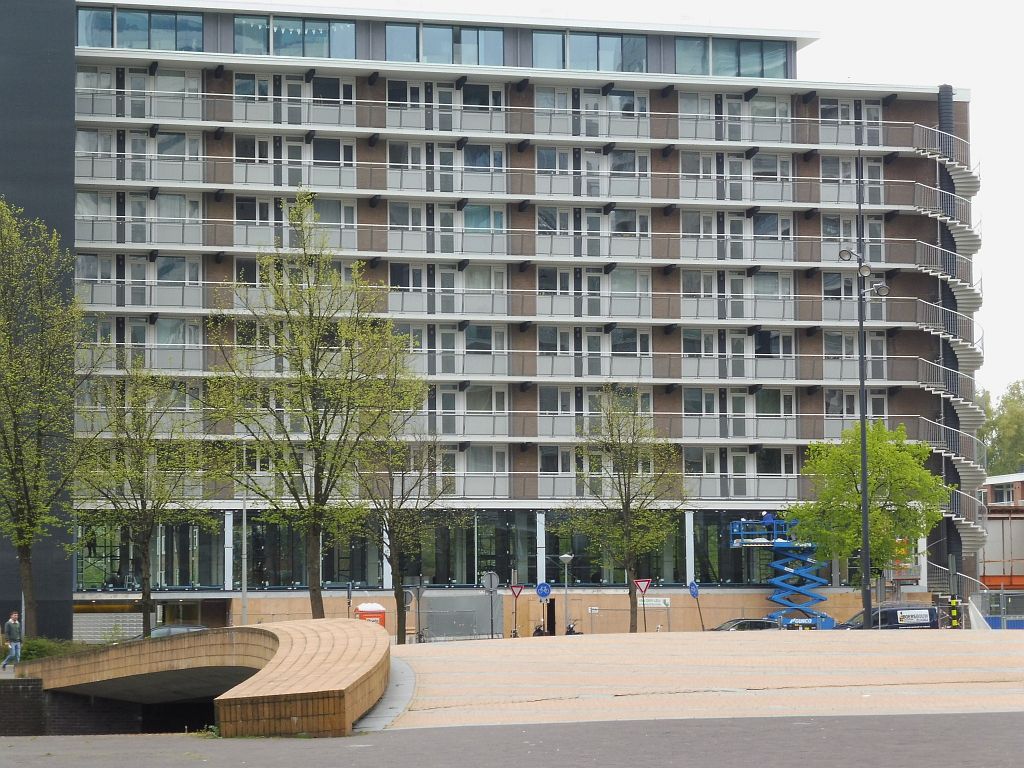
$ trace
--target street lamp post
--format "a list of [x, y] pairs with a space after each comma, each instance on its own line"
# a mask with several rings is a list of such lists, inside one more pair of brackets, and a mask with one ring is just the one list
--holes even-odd
[[570, 553], [564, 553], [558, 557], [564, 567], [564, 618], [566, 631], [568, 630], [570, 617], [568, 594], [568, 569], [570, 564], [574, 558], [574, 554]]
[[872, 273], [871, 266], [865, 262], [863, 255], [865, 248], [863, 204], [863, 158], [858, 151], [857, 164], [857, 250], [843, 249], [839, 251], [839, 259], [845, 261], [857, 260], [857, 277], [858, 354], [859, 380], [860, 470], [861, 534], [862, 538], [861, 555], [862, 604], [864, 611], [864, 628], [871, 627], [872, 600], [871, 593], [867, 438], [867, 395], [866, 380], [867, 376], [865, 310], [867, 294], [872, 293], [881, 297], [889, 295], [889, 288], [883, 282], [868, 286], [866, 282]]

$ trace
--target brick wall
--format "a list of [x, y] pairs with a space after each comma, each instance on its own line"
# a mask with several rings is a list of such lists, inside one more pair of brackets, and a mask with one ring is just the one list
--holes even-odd
[[40, 678], [16, 678], [12, 679], [0, 679], [0, 700], [3, 704], [3, 716], [0, 720], [0, 736], [79, 735], [141, 733], [141, 708], [139, 704], [58, 692], [44, 692]]
[[3, 704], [3, 715], [0, 719], [0, 736], [37, 736], [46, 734], [44, 715], [42, 681], [38, 679], [0, 679], [0, 700]]

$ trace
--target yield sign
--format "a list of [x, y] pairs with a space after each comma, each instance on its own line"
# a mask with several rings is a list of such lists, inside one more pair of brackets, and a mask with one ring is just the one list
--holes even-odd
[[510, 585], [510, 590], [513, 595], [513, 597], [517, 599], [523, 590], [523, 585]]
[[645, 595], [650, 585], [652, 580], [649, 578], [645, 578], [643, 579], [635, 579], [634, 583], [637, 589], [641, 595]]

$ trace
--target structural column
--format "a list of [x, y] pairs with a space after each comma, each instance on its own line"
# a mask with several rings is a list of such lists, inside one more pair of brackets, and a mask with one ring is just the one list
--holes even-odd
[[224, 555], [223, 586], [226, 591], [233, 591], [233, 510], [227, 510], [224, 514]]
[[543, 583], [547, 580], [546, 575], [546, 535], [545, 531], [546, 519], [546, 513], [543, 511], [538, 511], [536, 520], [537, 552], [537, 584]]
[[696, 581], [695, 554], [694, 521], [695, 511], [686, 509], [684, 518], [685, 550], [685, 578], [687, 584]]

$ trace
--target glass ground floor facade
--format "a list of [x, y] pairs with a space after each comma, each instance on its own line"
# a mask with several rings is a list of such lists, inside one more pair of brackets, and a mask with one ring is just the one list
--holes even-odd
[[[582, 535], [560, 536], [555, 529], [558, 511], [479, 509], [463, 516], [465, 523], [457, 527], [439, 525], [426, 531], [417, 550], [404, 558], [402, 570], [405, 583], [444, 586], [478, 585], [481, 573], [496, 571], [502, 584], [563, 583], [564, 570], [557, 556], [568, 551], [575, 555], [568, 572], [571, 586], [611, 586], [625, 584], [624, 569], [603, 557], [599, 548]], [[238, 590], [241, 586], [243, 541], [244, 536], [249, 590], [301, 589], [307, 585], [307, 551], [303, 536], [289, 526], [265, 522], [251, 511], [243, 529], [241, 512], [228, 511], [216, 528], [174, 524], [160, 527], [150, 543], [150, 577], [155, 591], [203, 590], [208, 591]], [[728, 531], [730, 521], [757, 516], [749, 511], [686, 510], [662, 549], [643, 558], [638, 574], [663, 585], [686, 584], [691, 580], [712, 586], [762, 586], [772, 577], [770, 549], [737, 549], [730, 546]], [[92, 529], [79, 531], [81, 545], [76, 554], [77, 591], [137, 591], [142, 579], [142, 561], [126, 530]], [[391, 588], [393, 575], [375, 543], [362, 538], [341, 538], [322, 542], [320, 572], [326, 589], [345, 588], [350, 581], [358, 588]], [[827, 566], [823, 575], [837, 585], [846, 585], [847, 568], [838, 569], [833, 580]]]

